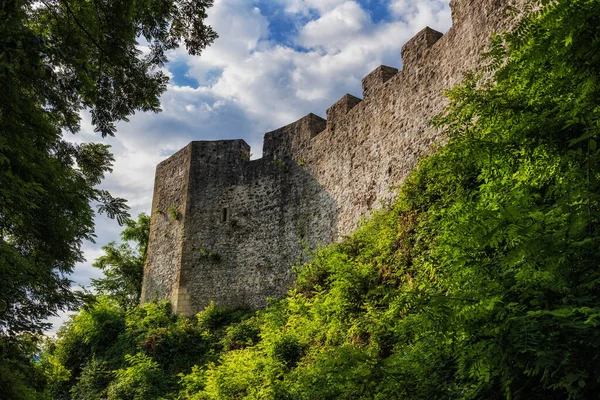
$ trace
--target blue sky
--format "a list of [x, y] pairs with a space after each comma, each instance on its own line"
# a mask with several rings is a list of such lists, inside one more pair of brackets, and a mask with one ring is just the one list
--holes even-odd
[[[361, 79], [381, 64], [401, 68], [400, 50], [403, 44], [426, 25], [445, 33], [451, 25], [449, 0], [216, 0], [207, 20], [221, 37], [199, 57], [189, 56], [183, 48], [171, 52], [165, 71], [171, 78], [168, 89], [161, 98], [162, 113], [137, 113], [126, 123], [119, 123], [116, 138], [103, 139], [93, 132], [88, 114], [82, 113], [82, 132], [71, 138], [75, 141], [104, 142], [110, 144], [116, 159], [113, 172], [101, 185], [116, 195], [128, 199], [132, 214], [150, 213], [155, 168], [158, 163], [193, 140], [242, 139], [252, 146], [253, 159], [261, 156], [263, 134], [292, 122], [310, 112], [324, 117], [326, 109], [347, 92], [361, 97]], [[72, 278], [77, 285], [89, 285], [91, 278], [100, 276], [100, 272], [91, 267], [93, 260], [102, 254], [100, 247], [111, 241], [116, 241], [121, 228], [113, 221], [100, 217], [96, 221], [97, 244], [84, 243], [84, 251], [88, 261], [77, 266]], [[62, 316], [51, 320], [57, 324], [64, 320]]]

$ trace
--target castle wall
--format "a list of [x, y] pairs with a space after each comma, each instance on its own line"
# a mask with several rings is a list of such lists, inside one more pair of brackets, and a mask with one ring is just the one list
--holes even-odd
[[371, 210], [391, 201], [397, 196], [397, 189], [422, 157], [429, 152], [440, 135], [428, 122], [448, 104], [442, 90], [451, 88], [462, 79], [465, 73], [476, 69], [492, 33], [502, 28], [508, 22], [504, 19], [506, 2], [501, 0], [452, 1], [454, 26], [444, 35], [426, 27], [402, 47], [402, 70], [394, 74], [394, 69], [383, 66], [375, 70], [363, 80], [363, 101], [347, 94], [327, 111], [327, 128], [318, 134], [299, 150], [288, 148], [288, 153], [294, 160], [302, 160], [309, 172], [335, 200], [339, 206], [338, 223], [338, 237], [348, 234], [354, 230], [361, 216], [368, 215]]
[[[232, 306], [263, 307], [268, 297], [281, 297], [294, 277], [290, 266], [302, 262], [306, 256], [306, 249], [315, 248], [320, 244], [332, 242], [337, 234], [336, 204], [322, 187], [306, 170], [287, 158], [264, 158], [249, 162], [249, 146], [242, 140], [193, 142], [157, 167], [148, 259], [145, 271], [142, 301], [170, 299], [176, 312], [190, 315], [204, 308], [211, 301]], [[312, 116], [271, 134], [281, 139], [302, 129], [308, 132], [321, 130], [325, 120]]]
[[267, 297], [282, 297], [294, 278], [290, 266], [298, 263], [306, 257], [305, 250], [332, 242], [353, 231], [361, 217], [390, 202], [397, 196], [397, 189], [422, 157], [430, 151], [441, 136], [428, 122], [448, 104], [442, 92], [462, 80], [464, 73], [478, 68], [490, 34], [512, 23], [503, 17], [508, 0], [452, 0], [453, 26], [445, 35], [426, 27], [402, 47], [403, 69], [380, 66], [363, 80], [363, 99], [347, 94], [327, 110], [327, 120], [311, 114], [287, 126], [265, 134], [262, 160], [248, 161], [249, 147], [242, 141], [194, 142], [158, 166], [153, 207], [162, 210], [171, 203], [181, 206], [182, 219], [169, 225], [164, 213], [153, 212], [149, 255], [145, 273], [143, 301], [157, 298], [171, 298], [175, 311], [189, 315], [199, 311], [212, 300], [221, 305], [263, 307]]
[[[302, 260], [304, 247], [332, 241], [336, 232], [335, 220], [332, 215], [325, 215], [334, 203], [316, 181], [305, 171], [295, 165], [279, 159], [273, 160], [262, 159], [247, 163], [237, 182], [223, 186], [213, 185], [192, 188], [191, 197], [203, 200], [190, 204], [185, 229], [183, 271], [181, 286], [185, 287], [194, 311], [201, 309], [212, 300], [219, 304], [238, 306], [263, 307], [268, 297], [280, 297], [285, 294], [288, 285], [293, 278], [290, 266]], [[213, 202], [218, 205], [212, 213], [203, 212], [207, 202]], [[176, 310], [187, 314], [186, 309], [177, 303]]]
[[157, 300], [171, 299], [173, 294], [177, 289], [178, 278], [181, 265], [183, 230], [182, 225], [170, 218], [168, 212], [169, 207], [173, 207], [178, 210], [184, 210], [186, 202], [191, 159], [191, 145], [189, 145], [158, 165], [156, 169], [149, 242], [146, 264], [144, 270], [144, 279], [141, 298], [142, 302]]

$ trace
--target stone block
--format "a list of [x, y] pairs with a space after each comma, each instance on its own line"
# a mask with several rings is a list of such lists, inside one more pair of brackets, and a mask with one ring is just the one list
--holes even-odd
[[443, 34], [428, 27], [426, 27], [409, 40], [402, 48], [402, 66], [403, 70], [407, 70], [420, 63], [424, 55], [438, 40], [442, 38]]
[[265, 134], [263, 146], [263, 157], [271, 160], [291, 158], [296, 159], [295, 155], [299, 154], [309, 143], [312, 138], [325, 129], [326, 125], [326, 121], [322, 118], [312, 113], [290, 124], [278, 129]]
[[372, 94], [373, 94], [380, 90], [386, 82], [390, 79], [397, 73], [398, 73], [398, 69], [384, 65], [380, 65], [380, 66], [370, 73], [362, 80], [363, 98], [366, 99]]
[[330, 131], [334, 131], [337, 124], [342, 120], [343, 120], [348, 112], [362, 101], [361, 99], [354, 96], [350, 94], [346, 94], [326, 111], [327, 119], [327, 129]]

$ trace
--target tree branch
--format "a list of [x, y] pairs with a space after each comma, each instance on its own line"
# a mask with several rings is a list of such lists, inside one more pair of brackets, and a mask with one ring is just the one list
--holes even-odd
[[106, 51], [103, 48], [96, 40], [86, 29], [79, 21], [66, 0], [59, 0], [60, 3], [64, 5], [69, 13], [73, 18], [78, 27], [83, 31], [88, 38], [98, 49], [101, 53], [103, 57], [107, 55]]

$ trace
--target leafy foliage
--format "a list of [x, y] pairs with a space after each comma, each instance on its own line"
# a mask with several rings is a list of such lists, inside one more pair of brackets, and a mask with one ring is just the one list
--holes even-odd
[[50, 400], [51, 398], [47, 396], [46, 390], [47, 380], [43, 370], [51, 371], [51, 379], [58, 380], [63, 379], [68, 372], [59, 365], [46, 365], [44, 368], [34, 360], [40, 352], [39, 339], [31, 335], [20, 335], [12, 340], [0, 342], [0, 383], [3, 398], [18, 400]]
[[141, 400], [155, 398], [161, 391], [162, 381], [162, 375], [158, 363], [154, 361], [148, 356], [142, 353], [132, 355], [125, 355], [125, 360], [128, 364], [128, 368], [124, 368], [114, 371], [115, 379], [112, 381], [107, 390], [107, 399], [124, 400]]
[[170, 216], [174, 221], [178, 221], [180, 218], [180, 213], [176, 206], [169, 206], [168, 208], [168, 212]]
[[102, 247], [105, 253], [94, 262], [93, 266], [102, 270], [104, 274], [104, 278], [92, 279], [92, 285], [98, 294], [102, 294], [113, 298], [123, 309], [131, 309], [139, 304], [143, 278], [143, 270], [147, 252], [150, 222], [150, 217], [141, 212], [137, 221], [129, 219], [125, 221], [126, 228], [121, 232], [121, 240], [126, 241], [133, 241], [135, 245], [135, 250], [126, 242], [117, 246], [114, 241]]
[[[489, 61], [497, 69], [492, 81], [474, 76], [449, 93], [451, 107], [434, 122], [447, 131], [449, 143], [422, 162], [404, 186], [395, 206], [374, 216], [368, 223], [341, 243], [320, 252], [314, 261], [300, 268], [295, 290], [261, 314], [261, 341], [254, 346], [224, 354], [220, 365], [211, 365], [197, 380], [204, 388], [196, 398], [416, 398], [588, 398], [598, 392], [600, 332], [597, 327], [600, 309], [598, 261], [599, 159], [597, 144], [599, 130], [600, 2], [592, 0], [542, 2], [513, 32], [496, 37]], [[305, 345], [297, 363], [287, 363], [283, 344], [288, 342]]]
[[[11, 0], [0, 2], [0, 84], [3, 92], [0, 101], [0, 328], [3, 336], [13, 336], [26, 331], [35, 331], [45, 327], [43, 320], [74, 303], [68, 276], [76, 262], [82, 261], [81, 242], [94, 239], [94, 211], [90, 204], [97, 204], [97, 211], [124, 223], [128, 217], [125, 201], [97, 188], [106, 173], [111, 171], [113, 159], [108, 146], [100, 144], [73, 144], [68, 141], [68, 134], [79, 131], [80, 112], [89, 111], [95, 130], [103, 136], [114, 134], [116, 121], [124, 121], [136, 111], [159, 111], [159, 96], [166, 88], [167, 78], [159, 68], [167, 61], [166, 52], [183, 42], [191, 54], [198, 54], [217, 37], [214, 31], [204, 23], [211, 0], [122, 1], [78, 0]], [[148, 42], [149, 53], [144, 54], [138, 47], [138, 37]]]
[[223, 310], [211, 305], [193, 321], [173, 314], [169, 303], [149, 303], [126, 311], [114, 299], [100, 296], [96, 302], [81, 310], [59, 331], [57, 341], [48, 345], [42, 359], [41, 365], [48, 378], [47, 390], [53, 399], [157, 399], [179, 390], [180, 374], [191, 373], [193, 365], [205, 365], [210, 362], [216, 362], [226, 343], [245, 338], [243, 334], [228, 334], [227, 326], [245, 323], [249, 313], [243, 310]]

